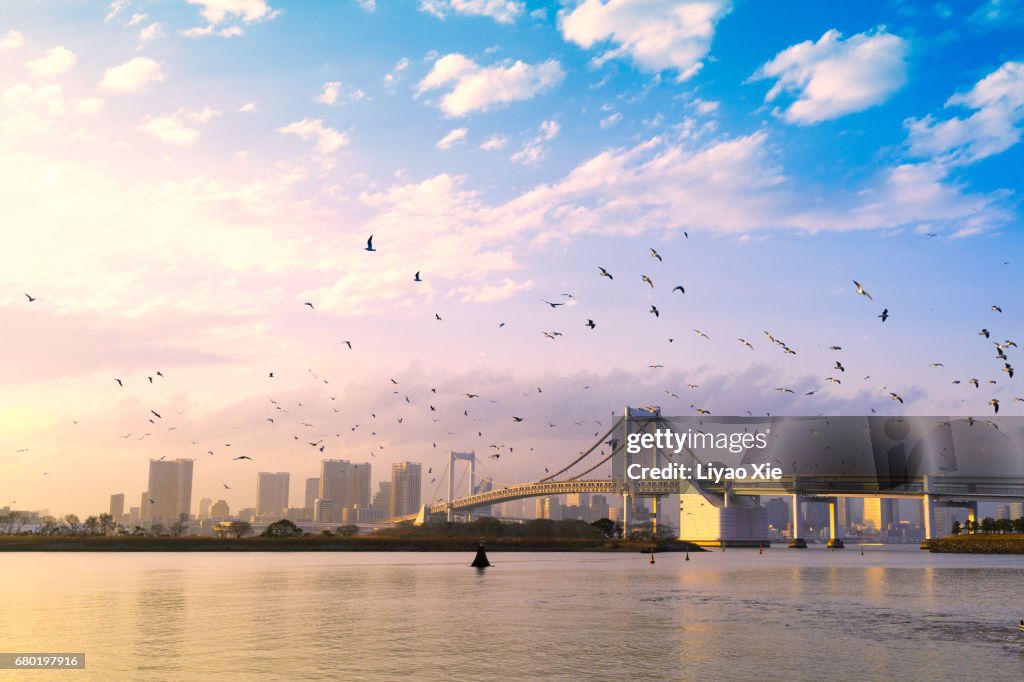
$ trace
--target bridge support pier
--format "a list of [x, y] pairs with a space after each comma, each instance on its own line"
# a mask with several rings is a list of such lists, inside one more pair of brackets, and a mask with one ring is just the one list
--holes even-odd
[[632, 499], [628, 492], [624, 492], [623, 497], [622, 533], [623, 540], [628, 537], [632, 513], [631, 507]]
[[831, 549], [840, 549], [845, 547], [843, 540], [839, 536], [840, 532], [839, 511], [839, 505], [845, 502], [840, 498], [829, 498], [829, 526], [830, 532], [827, 547]]
[[800, 506], [801, 496], [795, 492], [792, 496], [792, 536], [789, 544], [789, 548], [806, 548], [806, 541], [800, 537]]

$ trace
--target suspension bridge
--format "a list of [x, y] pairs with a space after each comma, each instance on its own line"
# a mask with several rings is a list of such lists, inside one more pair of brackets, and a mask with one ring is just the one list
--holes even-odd
[[[474, 453], [450, 452], [447, 498], [423, 506], [419, 513], [390, 519], [394, 522], [424, 522], [431, 519], [471, 518], [473, 510], [515, 500], [578, 493], [593, 493], [623, 497], [623, 528], [630, 529], [633, 498], [649, 498], [652, 502], [652, 524], [657, 528], [659, 499], [680, 494], [678, 525], [681, 539], [707, 544], [753, 544], [767, 541], [767, 516], [762, 497], [786, 497], [792, 501], [793, 518], [800, 519], [800, 503], [809, 501], [829, 503], [830, 541], [842, 547], [838, 505], [843, 498], [913, 499], [921, 501], [926, 540], [941, 534], [934, 525], [935, 510], [942, 507], [966, 507], [970, 520], [976, 519], [979, 500], [1014, 502], [1024, 500], [1024, 453], [1012, 441], [994, 455], [999, 466], [994, 470], [970, 472], [962, 453], [960, 471], [947, 472], [953, 439], [948, 433], [948, 444], [929, 433], [916, 444], [905, 424], [889, 430], [893, 420], [860, 426], [863, 430], [881, 423], [889, 440], [880, 447], [875, 442], [872, 466], [849, 467], [824, 441], [808, 445], [802, 431], [820, 435], [813, 425], [823, 418], [774, 418], [766, 420], [727, 418], [723, 420], [680, 418], [665, 420], [657, 408], [628, 408], [599, 439], [560, 469], [539, 480], [478, 491], [475, 468], [479, 460]], [[689, 447], [679, 449], [657, 448], [640, 453], [626, 446], [631, 434], [655, 433], [658, 429], [676, 430], [694, 423], [706, 428], [765, 426], [765, 432], [782, 430], [786, 438], [771, 454], [786, 472], [771, 480], [701, 481], [685, 478], [663, 480], [633, 479], [626, 473], [633, 464], [657, 468], [669, 463], [690, 467], [708, 464]], [[456, 496], [456, 468], [459, 461], [468, 462], [470, 495]], [[607, 465], [610, 475], [599, 478], [593, 472]], [[936, 421], [950, 430], [957, 420]], [[849, 432], [838, 432], [837, 438], [852, 440]], [[974, 420], [966, 419], [964, 428], [974, 428]], [[948, 466], [933, 463], [937, 457]], [[803, 450], [803, 459], [792, 456]], [[869, 452], [860, 456], [872, 460]]]

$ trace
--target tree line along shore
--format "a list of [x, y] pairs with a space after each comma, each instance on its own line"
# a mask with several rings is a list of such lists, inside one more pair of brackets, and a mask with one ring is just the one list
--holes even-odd
[[312, 534], [304, 531], [288, 520], [275, 522], [259, 535], [253, 535], [251, 525], [242, 523], [232, 526], [231, 531], [220, 536], [195, 536], [167, 534], [104, 534], [86, 533], [50, 534], [28, 533], [0, 535], [0, 551], [22, 552], [33, 551], [180, 551], [191, 552], [214, 551], [472, 551], [482, 539], [489, 549], [501, 551], [642, 551], [655, 547], [660, 551], [702, 551], [694, 545], [668, 537], [653, 538], [650, 533], [631, 534], [625, 539], [621, 537], [621, 527], [606, 518], [594, 522], [537, 520], [524, 523], [507, 523], [491, 518], [482, 518], [470, 524], [460, 523], [432, 522], [421, 526], [399, 525], [367, 534], [358, 534], [356, 526], [341, 526], [335, 530]]

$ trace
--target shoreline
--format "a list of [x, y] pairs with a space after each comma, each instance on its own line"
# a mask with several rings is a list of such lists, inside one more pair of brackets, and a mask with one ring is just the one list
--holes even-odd
[[[0, 552], [390, 552], [476, 552], [480, 538], [423, 538], [358, 536], [345, 538], [337, 537], [326, 538], [318, 536], [287, 538], [250, 537], [242, 539], [206, 537], [96, 537], [0, 536]], [[569, 552], [589, 551], [600, 552], [649, 552], [653, 546], [657, 552], [672, 551], [679, 552], [687, 551], [700, 552], [706, 550], [690, 543], [675, 541], [650, 541], [565, 538], [485, 538], [486, 549], [490, 551]]]
[[949, 536], [929, 541], [929, 551], [937, 553], [1005, 554], [1024, 554], [1024, 535], [1016, 534], [971, 534], [969, 535]]

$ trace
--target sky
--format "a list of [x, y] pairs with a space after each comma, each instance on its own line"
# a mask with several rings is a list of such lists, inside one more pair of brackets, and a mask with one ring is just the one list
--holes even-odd
[[1000, 342], [1011, 367], [1019, 361], [1024, 284], [1020, 208], [1024, 95], [1024, 1], [850, 3], [633, 0], [441, 0], [297, 2], [278, 0], [7, 0], [0, 28], [0, 506], [84, 515], [105, 511], [112, 492], [135, 502], [146, 485], [149, 458], [196, 458], [193, 495], [253, 507], [257, 471], [290, 471], [293, 505], [325, 456], [372, 463], [375, 488], [397, 460], [424, 462], [424, 500], [440, 497], [448, 450], [475, 450], [498, 485], [535, 480], [590, 446], [625, 406], [659, 405], [664, 413], [988, 415], [1024, 415], [1024, 389], [995, 355]]

